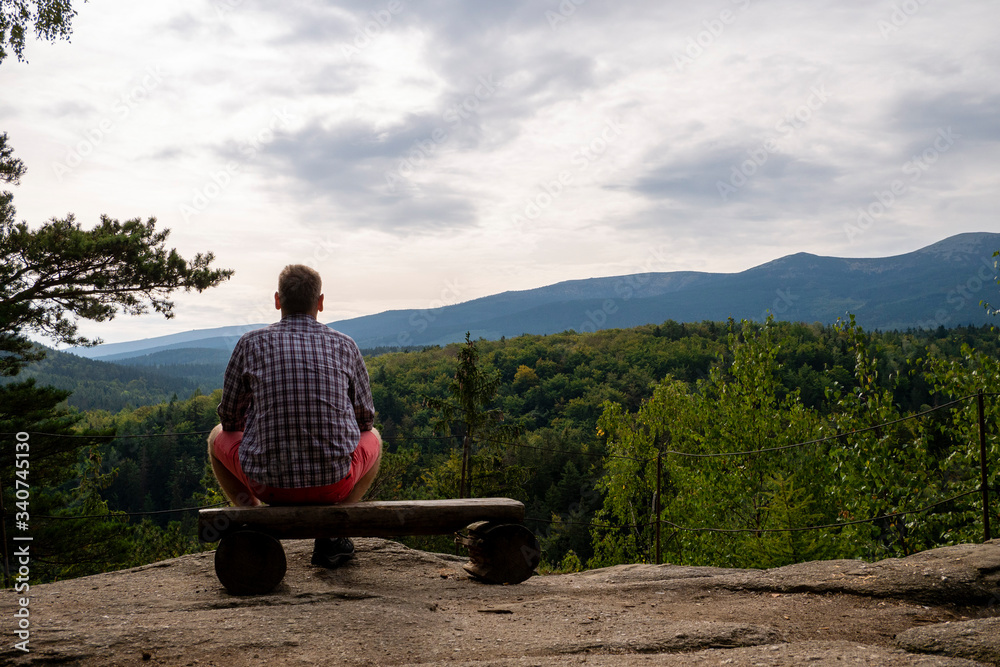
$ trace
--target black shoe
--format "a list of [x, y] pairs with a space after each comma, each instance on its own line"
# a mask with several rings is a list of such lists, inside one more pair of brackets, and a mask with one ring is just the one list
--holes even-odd
[[311, 560], [311, 564], [331, 569], [339, 567], [354, 557], [355, 548], [353, 542], [348, 538], [317, 538], [315, 542], [314, 549]]

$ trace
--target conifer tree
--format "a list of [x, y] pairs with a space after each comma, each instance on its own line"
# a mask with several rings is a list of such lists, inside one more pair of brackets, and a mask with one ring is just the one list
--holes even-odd
[[[78, 335], [78, 318], [107, 321], [120, 313], [139, 314], [153, 310], [170, 318], [174, 305], [167, 297], [177, 289], [202, 291], [229, 278], [233, 271], [212, 268], [213, 253], [199, 254], [189, 261], [164, 246], [169, 230], [156, 231], [154, 218], [144, 222], [138, 218], [122, 223], [103, 216], [98, 226], [86, 231], [70, 216], [63, 220], [53, 219], [32, 230], [26, 222], [16, 222], [12, 192], [0, 192], [0, 375], [16, 376], [29, 362], [43, 358], [44, 352], [29, 339], [28, 333], [40, 334], [61, 343], [83, 345], [99, 343]], [[29, 434], [29, 467], [16, 470], [30, 481], [32, 492], [31, 512], [9, 513], [4, 519], [8, 532], [17, 527], [32, 531], [35, 581], [101, 571], [110, 563], [119, 562], [127, 552], [127, 543], [114, 537], [121, 533], [120, 526], [101, 519], [112, 515], [100, 493], [113, 481], [114, 472], [103, 471], [95, 445], [104, 440], [97, 433], [76, 431], [81, 416], [58, 406], [69, 393], [37, 385], [32, 380], [0, 386], [0, 431], [10, 438], [21, 433]], [[0, 182], [17, 185], [26, 171], [24, 164], [13, 156], [6, 133], [0, 133]], [[4, 507], [14, 507], [15, 448], [4, 446], [0, 466]], [[88, 516], [87, 520], [69, 520], [67, 516]]]
[[461, 474], [458, 492], [460, 497], [471, 496], [473, 459], [472, 452], [474, 443], [479, 439], [487, 441], [484, 450], [488, 455], [478, 457], [485, 466], [480, 469], [482, 474], [493, 474], [498, 460], [498, 442], [515, 434], [516, 429], [502, 425], [503, 415], [501, 410], [489, 407], [497, 396], [501, 380], [495, 369], [487, 369], [480, 365], [478, 349], [467, 331], [464, 346], [460, 349], [458, 367], [450, 389], [453, 401], [428, 398], [427, 403], [441, 414], [439, 424], [446, 432], [450, 432], [450, 424], [457, 419], [461, 426], [463, 441], [461, 460]]

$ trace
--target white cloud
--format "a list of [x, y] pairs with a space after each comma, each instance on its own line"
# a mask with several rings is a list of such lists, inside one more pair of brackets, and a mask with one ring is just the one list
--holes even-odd
[[[29, 44], [27, 66], [8, 60], [0, 69], [5, 94], [0, 121], [30, 171], [15, 194], [20, 217], [34, 223], [72, 211], [86, 224], [104, 213], [120, 218], [156, 216], [186, 254], [211, 249], [238, 274], [225, 288], [179, 297], [176, 320], [123, 320], [87, 330], [111, 341], [242, 321], [270, 297], [277, 272], [286, 262], [313, 261], [337, 290], [329, 319], [430, 304], [457, 279], [462, 300], [571, 279], [648, 270], [648, 248], [665, 248], [653, 270], [737, 271], [798, 250], [838, 256], [877, 256], [909, 251], [962, 231], [1000, 231], [997, 220], [1000, 82], [995, 77], [1000, 50], [992, 33], [1000, 7], [975, 1], [894, 3], [731, 0], [618, 3], [579, 0], [472, 4], [452, 0], [274, 4], [256, 0], [185, 0], [164, 5], [109, 0], [80, 5], [72, 44]], [[950, 128], [956, 140], [933, 155], [934, 141]], [[879, 212], [853, 234], [861, 210]], [[899, 180], [891, 204], [877, 206]], [[77, 162], [67, 173], [53, 166]]]

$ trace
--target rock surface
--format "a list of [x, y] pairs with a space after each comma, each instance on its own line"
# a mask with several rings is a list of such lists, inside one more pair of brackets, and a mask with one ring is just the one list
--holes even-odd
[[989, 618], [947, 623], [909, 629], [898, 636], [896, 640], [897, 646], [907, 651], [961, 657], [992, 664], [1000, 664], [1000, 617]]
[[346, 665], [697, 665], [967, 665], [1000, 664], [1000, 541], [944, 548], [870, 564], [859, 561], [810, 562], [769, 570], [641, 565], [625, 565], [569, 575], [536, 576], [517, 586], [487, 586], [469, 579], [457, 557], [416, 551], [382, 539], [357, 539], [357, 559], [332, 572], [309, 565], [311, 541], [287, 541], [288, 574], [273, 594], [253, 597], [230, 597], [215, 578], [212, 552], [191, 555], [134, 569], [30, 587], [31, 653], [15, 650], [11, 611], [19, 598], [10, 590], [2, 592], [5, 631], [0, 664], [175, 665], [341, 664]]

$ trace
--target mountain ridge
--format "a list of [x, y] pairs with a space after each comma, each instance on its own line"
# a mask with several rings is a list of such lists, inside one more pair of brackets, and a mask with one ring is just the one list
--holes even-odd
[[[886, 330], [988, 323], [990, 316], [978, 304], [996, 275], [992, 255], [1000, 246], [1000, 233], [974, 232], [955, 235], [914, 251], [882, 258], [840, 258], [797, 252], [739, 272], [715, 273], [692, 271], [660, 272], [569, 280], [526, 290], [512, 290], [436, 308], [395, 310], [332, 322], [328, 325], [353, 337], [362, 348], [402, 346], [441, 345], [462, 340], [466, 332], [489, 339], [526, 334], [550, 334], [568, 330], [593, 331], [605, 328], [624, 328], [673, 320], [681, 322], [734, 319], [763, 320], [770, 312], [776, 319], [831, 323], [852, 313], [864, 328]], [[231, 350], [242, 333], [264, 323], [185, 332], [156, 338], [69, 350], [81, 356], [115, 361], [158, 352], [191, 347]]]

